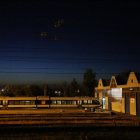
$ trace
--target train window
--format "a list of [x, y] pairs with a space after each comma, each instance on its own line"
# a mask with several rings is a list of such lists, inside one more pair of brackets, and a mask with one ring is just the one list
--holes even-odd
[[45, 100], [41, 100], [41, 104], [45, 104]]
[[67, 104], [70, 105], [71, 103], [71, 101], [69, 100], [67, 100]]
[[83, 104], [87, 104], [87, 100], [83, 100]]
[[66, 105], [66, 101], [61, 101], [62, 106], [63, 105]]
[[31, 101], [31, 105], [35, 105], [35, 101]]
[[61, 105], [61, 101], [59, 100], [57, 100], [57, 104], [60, 105]]
[[20, 101], [20, 105], [24, 105], [24, 101]]
[[30, 101], [25, 101], [25, 105], [30, 105]]
[[56, 104], [56, 100], [52, 100], [52, 104]]
[[88, 104], [92, 104], [92, 100], [88, 100]]
[[2, 105], [2, 100], [0, 100], [0, 105]]
[[8, 104], [8, 100], [3, 100], [2, 102], [4, 106], [7, 106]]
[[80, 105], [84, 102], [81, 100], [76, 101], [78, 102], [78, 105]]
[[46, 104], [50, 104], [50, 101], [48, 100], [46, 100]]
[[101, 103], [97, 100], [96, 99], [96, 104], [100, 104]]
[[72, 101], [72, 105], [76, 105], [76, 101]]
[[20, 103], [20, 101], [15, 101], [15, 105], [19, 105]]
[[9, 104], [10, 105], [14, 105], [14, 101], [11, 101], [10, 99]]
[[41, 100], [38, 100], [36, 101], [39, 106], [41, 104]]
[[93, 102], [92, 100], [93, 104], [99, 104], [101, 103], [97, 100], [93, 100]]

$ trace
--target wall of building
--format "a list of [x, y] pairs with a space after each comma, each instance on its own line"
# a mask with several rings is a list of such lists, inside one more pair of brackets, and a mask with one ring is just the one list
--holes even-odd
[[121, 112], [122, 104], [117, 102], [112, 102], [112, 110], [114, 111]]
[[122, 101], [121, 111], [119, 112], [125, 113], [125, 98], [123, 96]]
[[130, 98], [130, 114], [133, 115], [137, 115], [136, 110], [136, 98]]
[[102, 105], [102, 92], [99, 92], [99, 100]]
[[121, 103], [119, 102], [112, 102], [112, 110], [119, 112], [125, 113], [125, 98], [122, 98], [122, 102]]
[[108, 97], [105, 97], [105, 109], [109, 109], [108, 106]]

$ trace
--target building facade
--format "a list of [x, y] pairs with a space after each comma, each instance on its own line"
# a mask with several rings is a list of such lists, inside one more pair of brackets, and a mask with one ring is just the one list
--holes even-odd
[[99, 86], [95, 88], [95, 97], [99, 99], [102, 104], [103, 108], [124, 113], [128, 113], [133, 115], [137, 115], [140, 116], [140, 74], [138, 73], [130, 72], [128, 78], [112, 76], [111, 79], [99, 79], [98, 85]]

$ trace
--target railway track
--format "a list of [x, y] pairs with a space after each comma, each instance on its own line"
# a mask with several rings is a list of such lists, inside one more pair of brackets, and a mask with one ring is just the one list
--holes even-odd
[[89, 139], [114, 139], [135, 138], [139, 138], [140, 136], [139, 132], [140, 130], [139, 122], [127, 116], [127, 117], [116, 115], [103, 114], [83, 113], [62, 113], [58, 114], [54, 113], [55, 114], [20, 114], [4, 115], [0, 115], [0, 136], [2, 140], [6, 140], [10, 138], [21, 139], [32, 139], [36, 140], [40, 139], [44, 140], [45, 139], [67, 139], [80, 140], [85, 138], [85, 136]]
[[140, 125], [139, 121], [131, 119], [130, 117], [128, 118], [116, 116], [117, 115], [112, 116], [105, 114], [84, 114], [86, 113], [78, 114], [65, 114], [61, 113], [63, 114], [38, 114], [18, 115], [16, 114], [15, 116], [14, 114], [10, 115], [0, 115], [0, 127], [5, 125], [10, 127], [10, 125], [19, 126], [33, 126], [31, 127], [37, 126], [41, 127], [64, 126], [68, 125], [71, 126], [85, 126], [83, 125], [90, 126], [138, 126]]

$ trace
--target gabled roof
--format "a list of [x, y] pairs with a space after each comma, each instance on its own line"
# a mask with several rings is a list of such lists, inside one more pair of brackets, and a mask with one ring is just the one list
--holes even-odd
[[117, 86], [117, 84], [115, 76], [113, 76], [111, 77], [110, 88], [116, 88]]
[[120, 88], [125, 88], [136, 87], [140, 87], [140, 73], [138, 73], [130, 72], [129, 76], [127, 78], [127, 74], [129, 73], [119, 75], [115, 77], [116, 76], [112, 76], [110, 81], [110, 79], [101, 79], [99, 80], [98, 87], [97, 86], [96, 90], [105, 89]]

